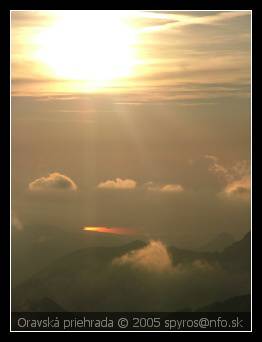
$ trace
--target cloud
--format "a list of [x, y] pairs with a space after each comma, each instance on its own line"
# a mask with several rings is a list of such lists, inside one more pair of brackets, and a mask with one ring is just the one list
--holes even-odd
[[156, 185], [152, 182], [147, 182], [146, 185], [147, 190], [152, 191], [157, 191], [165, 193], [177, 193], [185, 191], [181, 184], [171, 184], [161, 185]]
[[[101, 189], [118, 189], [122, 190], [129, 189], [133, 189], [137, 187], [137, 183], [135, 180], [129, 179], [125, 179], [117, 178], [114, 180], [109, 180], [99, 183], [97, 187]], [[178, 193], [184, 191], [184, 188], [179, 184], [165, 184], [159, 185], [155, 184], [152, 182], [148, 182], [144, 184], [144, 188], [145, 188], [150, 191], [162, 192], [167, 193]]]
[[227, 168], [220, 163], [218, 158], [216, 156], [210, 155], [206, 155], [205, 157], [210, 163], [208, 169], [210, 172], [215, 174], [221, 178], [223, 180], [228, 183], [233, 181], [237, 179], [242, 179], [240, 178], [245, 177], [250, 174], [250, 164], [247, 160], [243, 160], [235, 162], [232, 166]]
[[186, 264], [178, 263], [180, 264], [173, 264], [172, 257], [169, 252], [166, 246], [163, 242], [159, 241], [151, 240], [148, 245], [140, 249], [132, 251], [119, 257], [114, 259], [112, 263], [115, 265], [121, 266], [128, 265], [137, 270], [144, 271], [152, 273], [165, 273], [166, 275], [177, 276], [184, 276], [192, 273], [193, 272], [211, 272], [215, 270], [219, 266], [210, 264], [208, 261], [200, 259], [193, 260], [193, 261]]
[[77, 186], [74, 181], [67, 176], [59, 173], [57, 172], [53, 172], [55, 173], [51, 173], [46, 177], [42, 177], [37, 179], [33, 181], [29, 184], [29, 190], [32, 191], [52, 191], [56, 190], [61, 191], [75, 191], [77, 190]]
[[23, 225], [21, 221], [16, 215], [14, 212], [12, 215], [12, 221], [11, 219], [12, 225], [12, 227], [16, 230], [20, 231], [23, 230]]
[[219, 159], [215, 156], [211, 155], [206, 155], [205, 157], [210, 163], [208, 166], [208, 170], [212, 173], [216, 174], [216, 175], [224, 180], [229, 180], [231, 177], [227, 168], [226, 168], [222, 165], [219, 163]]
[[218, 176], [224, 183], [224, 187], [223, 191], [219, 193], [219, 195], [226, 196], [232, 198], [249, 199], [250, 193], [250, 164], [248, 161], [244, 160], [236, 162], [231, 168], [227, 168], [220, 164], [218, 158], [214, 156], [207, 155], [206, 158], [211, 161], [208, 170]]
[[228, 184], [224, 190], [224, 194], [230, 197], [234, 196], [235, 197], [243, 199], [249, 199], [250, 193], [250, 177], [248, 176], [246, 176], [238, 180], [236, 180]]
[[176, 28], [189, 25], [211, 25], [223, 21], [228, 20], [239, 17], [244, 16], [250, 15], [250, 11], [234, 11], [230, 12], [219, 12], [214, 14], [210, 12], [212, 14], [203, 16], [204, 15], [195, 15], [176, 13], [151, 12], [144, 12], [144, 17], [154, 19], [157, 21], [162, 21], [162, 23], [157, 23], [154, 25], [148, 26], [145, 28], [141, 29], [141, 31], [146, 32], [151, 32], [164, 30]]
[[[144, 247], [131, 251], [127, 245], [123, 246], [123, 255], [118, 258], [114, 258], [120, 249], [97, 248], [98, 253], [91, 253], [89, 262], [80, 262], [86, 257], [86, 253], [79, 253], [76, 263], [72, 263], [71, 253], [64, 260], [72, 264], [66, 271], [56, 272], [55, 284], [41, 275], [33, 286], [40, 291], [32, 291], [32, 286], [15, 296], [18, 302], [29, 294], [29, 298], [33, 295], [42, 297], [45, 292], [49, 293], [52, 285], [52, 299], [59, 303], [63, 303], [63, 307], [68, 311], [85, 311], [88, 307], [90, 311], [160, 311], [171, 312], [188, 309], [192, 309], [226, 298], [249, 292], [250, 286], [250, 274], [237, 270], [233, 273], [231, 264], [229, 270], [216, 262], [216, 258], [206, 255], [200, 260], [198, 253], [189, 253], [188, 257], [182, 255], [174, 248], [167, 249], [161, 241], [152, 241]], [[73, 277], [73, 281], [65, 283], [65, 275], [69, 280]], [[43, 253], [47, 250], [43, 248]], [[179, 264], [176, 260], [180, 260]]]
[[98, 184], [98, 188], [103, 189], [117, 189], [121, 190], [132, 189], [136, 188], [137, 182], [131, 179], [125, 179], [117, 178], [114, 180], [109, 180], [102, 182]]
[[[181, 100], [190, 102], [198, 98], [203, 100], [215, 97], [217, 102], [222, 97], [227, 97], [243, 96], [243, 92], [239, 88], [239, 83], [249, 75], [249, 46], [246, 42], [250, 40], [250, 11], [186, 12], [136, 11], [128, 14], [129, 20], [134, 21], [134, 31], [138, 45], [142, 45], [145, 51], [144, 62], [152, 66], [149, 73], [146, 68], [142, 68], [128, 80], [120, 80], [114, 88], [118, 94], [127, 94], [132, 96], [127, 103], [137, 102], [134, 97], [139, 96], [140, 102], [174, 101]], [[21, 48], [21, 31], [25, 37], [35, 28], [46, 24], [51, 17], [45, 14], [43, 18], [36, 13], [28, 14], [25, 21], [24, 14], [16, 13], [12, 22], [14, 30], [14, 47], [15, 51], [13, 55], [15, 72], [14, 79], [14, 92], [18, 95], [29, 93], [39, 95], [39, 88], [44, 89], [44, 96], [52, 95], [50, 91], [50, 84], [54, 84], [54, 80], [49, 77], [39, 77], [29, 63], [16, 57], [22, 54], [27, 56], [27, 47]], [[230, 90], [219, 85], [220, 81], [234, 83], [234, 88]], [[184, 80], [187, 84], [184, 90], [177, 89]], [[213, 82], [217, 83], [217, 90], [207, 85]], [[205, 90], [201, 89], [201, 84], [208, 80]], [[167, 97], [167, 88], [173, 93]], [[138, 89], [139, 83], [139, 92], [133, 92], [134, 88]], [[166, 74], [167, 70], [171, 74], [168, 78]], [[245, 91], [245, 96], [249, 95], [249, 91]], [[71, 94], [67, 99], [74, 98]], [[139, 79], [133, 81], [133, 76]], [[59, 100], [59, 94], [54, 96]], [[158, 74], [162, 75], [158, 81]], [[110, 94], [115, 95], [113, 89]], [[57, 86], [61, 85], [58, 80]], [[174, 33], [176, 39], [172, 38]], [[152, 80], [148, 80], [148, 75]], [[80, 84], [80, 93], [82, 88]]]
[[136, 268], [148, 271], [160, 272], [172, 270], [172, 264], [171, 259], [165, 246], [161, 241], [150, 241], [150, 243], [145, 247], [141, 249], [132, 251], [120, 257], [113, 260], [113, 264], [118, 265], [130, 265]]
[[184, 191], [183, 187], [181, 185], [177, 184], [166, 184], [168, 185], [164, 185], [160, 190], [162, 192], [180, 192]]

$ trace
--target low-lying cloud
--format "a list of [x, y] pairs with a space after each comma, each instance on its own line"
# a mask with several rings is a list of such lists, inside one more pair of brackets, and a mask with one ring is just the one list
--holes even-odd
[[[96, 186], [100, 189], [109, 189], [124, 190], [128, 190], [138, 188], [137, 183], [135, 180], [131, 179], [125, 179], [117, 178], [114, 180], [107, 180], [103, 182], [101, 182]], [[183, 192], [184, 190], [183, 186], [179, 184], [172, 183], [168, 184], [154, 184], [156, 183], [150, 181], [140, 186], [141, 189], [145, 189], [151, 191], [166, 193], [176, 193]]]
[[210, 162], [209, 168], [208, 168], [211, 173], [213, 173], [219, 177], [224, 185], [224, 187], [220, 195], [226, 196], [229, 198], [245, 199], [249, 199], [250, 193], [250, 184], [251, 186], [250, 177], [250, 163], [245, 160], [236, 162], [231, 168], [227, 168], [220, 163], [217, 157], [208, 155], [209, 156], [205, 156]]
[[131, 179], [125, 179], [117, 178], [114, 180], [107, 180], [98, 184], [98, 188], [103, 189], [111, 189], [124, 190], [128, 189], [128, 190], [136, 188], [137, 183], [136, 182], [135, 180]]
[[57, 172], [53, 172], [55, 173], [50, 173], [48, 176], [39, 178], [33, 181], [29, 184], [29, 190], [38, 192], [45, 191], [51, 191], [55, 190], [62, 191], [75, 191], [77, 190], [77, 186], [73, 180], [67, 176]]
[[167, 193], [179, 193], [184, 191], [184, 189], [182, 185], [178, 184], [171, 184], [157, 185], [152, 182], [148, 182], [146, 185], [147, 190], [152, 191]]
[[163, 273], [171, 275], [186, 274], [193, 271], [206, 272], [214, 271], [216, 269], [215, 265], [211, 265], [205, 260], [195, 260], [191, 263], [187, 265], [180, 264], [174, 265], [170, 254], [166, 246], [163, 242], [151, 240], [148, 245], [140, 249], [132, 251], [117, 258], [113, 260], [113, 265], [123, 266], [128, 265], [135, 269], [148, 272], [159, 273]]
[[235, 196], [242, 199], [248, 199], [250, 194], [250, 177], [248, 176], [246, 176], [238, 180], [236, 180], [228, 184], [225, 189], [224, 192], [227, 196]]
[[23, 229], [23, 225], [21, 221], [14, 212], [13, 214], [12, 212], [12, 217], [11, 224], [14, 229], [18, 231], [24, 230]]
[[167, 250], [164, 244], [160, 241], [150, 241], [150, 243], [145, 247], [141, 249], [132, 251], [118, 258], [114, 259], [113, 264], [118, 265], [130, 265], [135, 268], [138, 268], [143, 270], [160, 272], [165, 271], [172, 271], [172, 262]]

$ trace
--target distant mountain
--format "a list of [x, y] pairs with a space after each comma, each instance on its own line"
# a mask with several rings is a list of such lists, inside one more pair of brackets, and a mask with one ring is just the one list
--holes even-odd
[[[77, 276], [88, 270], [88, 274], [98, 274], [102, 271], [106, 270], [114, 258], [119, 257], [126, 253], [146, 246], [146, 243], [142, 241], [133, 241], [125, 245], [112, 247], [91, 247], [78, 250], [60, 258], [45, 267], [20, 285], [16, 286], [12, 291], [12, 311], [20, 311], [29, 310], [35, 311], [38, 306], [43, 306], [42, 298], [44, 297], [53, 298], [54, 293], [60, 292], [60, 287], [64, 287], [68, 282], [71, 286]], [[52, 311], [49, 306], [50, 312]]]
[[[170, 273], [154, 274], [146, 271], [140, 272], [135, 268], [125, 267], [113, 267], [112, 262], [115, 258], [120, 257], [129, 252], [145, 247], [148, 243], [141, 241], [134, 241], [120, 246], [83, 248], [59, 258], [35, 274], [31, 278], [12, 290], [12, 310], [23, 311], [26, 303], [28, 310], [37, 311], [39, 306], [43, 307], [42, 298], [51, 298], [55, 303], [59, 303], [66, 311], [175, 311], [187, 307], [196, 308], [231, 297], [250, 292], [250, 232], [243, 239], [234, 243], [222, 252], [204, 252], [179, 249], [171, 246], [167, 249], [173, 261], [174, 271]], [[146, 264], [147, 255], [141, 256]]]
[[65, 312], [65, 310], [59, 305], [51, 299], [46, 297], [33, 301], [29, 299], [26, 300], [20, 304], [19, 308], [14, 306], [13, 309], [14, 312], [18, 311], [29, 312]]
[[[12, 234], [12, 288], [23, 282], [43, 268], [47, 266], [54, 261], [75, 251], [81, 249], [98, 246], [98, 242], [101, 246], [105, 245], [110, 246], [115, 246], [122, 245], [130, 241], [130, 236], [119, 236], [93, 232], [86, 232], [80, 229], [72, 230], [74, 229], [68, 230], [62, 229], [55, 226], [41, 225], [28, 225], [23, 228], [23, 230]], [[97, 234], [99, 234], [99, 239], [97, 239]]]
[[173, 247], [168, 247], [173, 259], [174, 264], [185, 263], [190, 263], [196, 260], [203, 260], [207, 261], [211, 263], [218, 263], [224, 268], [229, 271], [241, 271], [250, 272], [251, 266], [251, 233], [249, 232], [240, 240], [235, 242], [230, 246], [226, 248], [221, 252], [213, 252], [195, 251], [185, 250]]
[[220, 234], [206, 244], [197, 249], [199, 250], [197, 251], [210, 252], [221, 252], [227, 247], [228, 247], [234, 243], [235, 241], [232, 235], [224, 232]]
[[251, 266], [251, 234], [249, 231], [242, 239], [234, 243], [230, 246], [225, 249], [219, 256], [219, 260], [222, 265], [229, 270], [236, 271], [246, 271], [250, 272]]
[[249, 294], [247, 295], [233, 297], [221, 302], [216, 302], [212, 304], [202, 307], [195, 311], [200, 312], [250, 312], [251, 310], [251, 297]]

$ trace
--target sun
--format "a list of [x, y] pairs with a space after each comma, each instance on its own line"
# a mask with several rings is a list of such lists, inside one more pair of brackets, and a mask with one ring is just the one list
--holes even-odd
[[47, 27], [37, 33], [36, 38], [37, 47], [35, 51], [35, 57], [42, 67], [53, 77], [60, 80], [82, 81], [88, 88], [92, 89], [112, 85], [115, 80], [131, 75], [136, 63], [136, 51], [135, 46], [137, 37], [135, 29], [130, 26], [127, 19], [128, 14], [124, 11], [93, 11], [57, 11], [55, 15], [55, 20]]

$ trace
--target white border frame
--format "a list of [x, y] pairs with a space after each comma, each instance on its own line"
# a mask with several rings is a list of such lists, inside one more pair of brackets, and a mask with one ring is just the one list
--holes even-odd
[[[9, 268], [10, 274], [10, 291], [9, 295], [10, 305], [10, 332], [21, 332], [19, 333], [28, 332], [74, 332], [95, 332], [99, 333], [114, 332], [134, 332], [132, 333], [141, 332], [170, 332], [174, 333], [179, 332], [225, 332], [253, 332], [252, 328], [253, 328], [252, 322], [253, 314], [253, 300], [252, 291], [253, 287], [252, 278], [253, 272], [252, 265], [253, 267], [252, 249], [253, 245], [252, 222], [252, 162], [253, 157], [252, 152], [252, 118], [253, 114], [252, 87], [253, 78], [252, 71], [252, 59], [253, 45], [252, 38], [253, 33], [252, 29], [253, 25], [252, 18], [253, 20], [253, 10], [223, 10], [221, 9], [215, 10], [154, 10], [146, 9], [148, 10], [138, 10], [141, 11], [152, 11], [159, 12], [157, 11], [192, 12], [249, 12], [250, 16], [250, 31], [251, 35], [250, 40], [250, 150], [251, 182], [251, 195], [250, 202], [251, 206], [250, 208], [251, 220], [250, 224], [251, 238], [251, 330], [246, 331], [236, 330], [197, 330], [191, 331], [183, 330], [165, 331], [152, 330], [148, 331], [142, 330], [144, 331], [136, 330], [138, 331], [123, 330], [125, 331], [117, 330], [112, 331], [110, 330], [106, 330], [102, 331], [96, 330], [81, 330], [77, 331], [71, 330], [63, 331], [65, 330], [30, 330], [24, 331], [16, 330], [12, 330], [11, 323], [11, 297], [12, 288], [11, 284], [12, 282], [11, 269], [11, 265], [12, 231], [12, 198], [12, 162], [10, 157], [10, 247], [10, 264]], [[10, 97], [9, 102], [10, 100], [10, 156], [11, 158], [12, 140], [12, 108], [11, 104], [12, 96], [12, 84], [11, 49], [12, 33], [12, 29], [11, 12], [33, 12], [38, 11], [53, 12], [62, 11], [60, 10], [17, 10], [13, 9], [9, 10], [10, 30]], [[75, 11], [74, 10], [66, 10], [69, 11]], [[132, 11], [138, 11], [136, 10], [129, 10]]]

